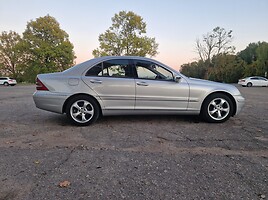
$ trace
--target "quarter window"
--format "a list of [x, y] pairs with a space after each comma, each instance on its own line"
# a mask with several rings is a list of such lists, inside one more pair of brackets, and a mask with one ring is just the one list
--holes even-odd
[[103, 72], [102, 67], [102, 63], [100, 63], [91, 68], [87, 71], [86, 76], [102, 76], [102, 70]]

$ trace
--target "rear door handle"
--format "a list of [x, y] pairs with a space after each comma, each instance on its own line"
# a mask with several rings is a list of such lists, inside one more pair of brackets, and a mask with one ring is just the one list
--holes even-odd
[[101, 80], [91, 79], [90, 82], [93, 83], [101, 84], [103, 82]]
[[149, 84], [145, 82], [137, 82], [137, 85], [142, 86], [148, 86]]

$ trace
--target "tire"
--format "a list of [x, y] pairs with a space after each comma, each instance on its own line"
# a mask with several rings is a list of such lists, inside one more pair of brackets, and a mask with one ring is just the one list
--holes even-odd
[[98, 118], [100, 114], [100, 109], [96, 101], [96, 100], [91, 97], [84, 95], [80, 95], [72, 98], [67, 102], [66, 109], [66, 114], [68, 119], [74, 124], [80, 126], [86, 126], [91, 124], [95, 122]]
[[227, 121], [231, 116], [234, 110], [234, 106], [232, 101], [231, 100], [227, 95], [219, 93], [215, 93], [207, 97], [203, 103], [201, 111], [201, 115], [205, 121], [213, 123], [221, 123]]
[[247, 85], [247, 87], [252, 87], [252, 83], [250, 82], [248, 82]]
[[4, 83], [5, 86], [9, 86], [9, 83], [8, 82], [4, 82]]

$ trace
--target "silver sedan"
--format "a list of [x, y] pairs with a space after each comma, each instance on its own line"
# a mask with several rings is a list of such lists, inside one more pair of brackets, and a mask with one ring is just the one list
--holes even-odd
[[33, 96], [34, 101], [37, 107], [41, 109], [62, 114], [65, 113], [71, 122], [77, 125], [88, 125], [94, 122], [102, 115], [130, 115], [135, 114], [139, 115], [148, 114], [182, 114], [199, 115], [208, 122], [222, 122], [239, 113], [244, 103], [244, 99], [237, 88], [231, 85], [204, 80], [189, 78], [169, 67], [155, 60], [143, 57], [121, 56], [110, 56], [96, 58], [77, 65], [65, 71], [56, 73], [46, 74], [38, 74], [36, 81], [36, 91]]

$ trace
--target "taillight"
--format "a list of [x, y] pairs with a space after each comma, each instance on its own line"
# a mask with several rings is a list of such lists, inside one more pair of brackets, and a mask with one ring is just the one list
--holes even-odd
[[38, 90], [49, 91], [47, 87], [37, 78], [36, 79], [36, 90]]

